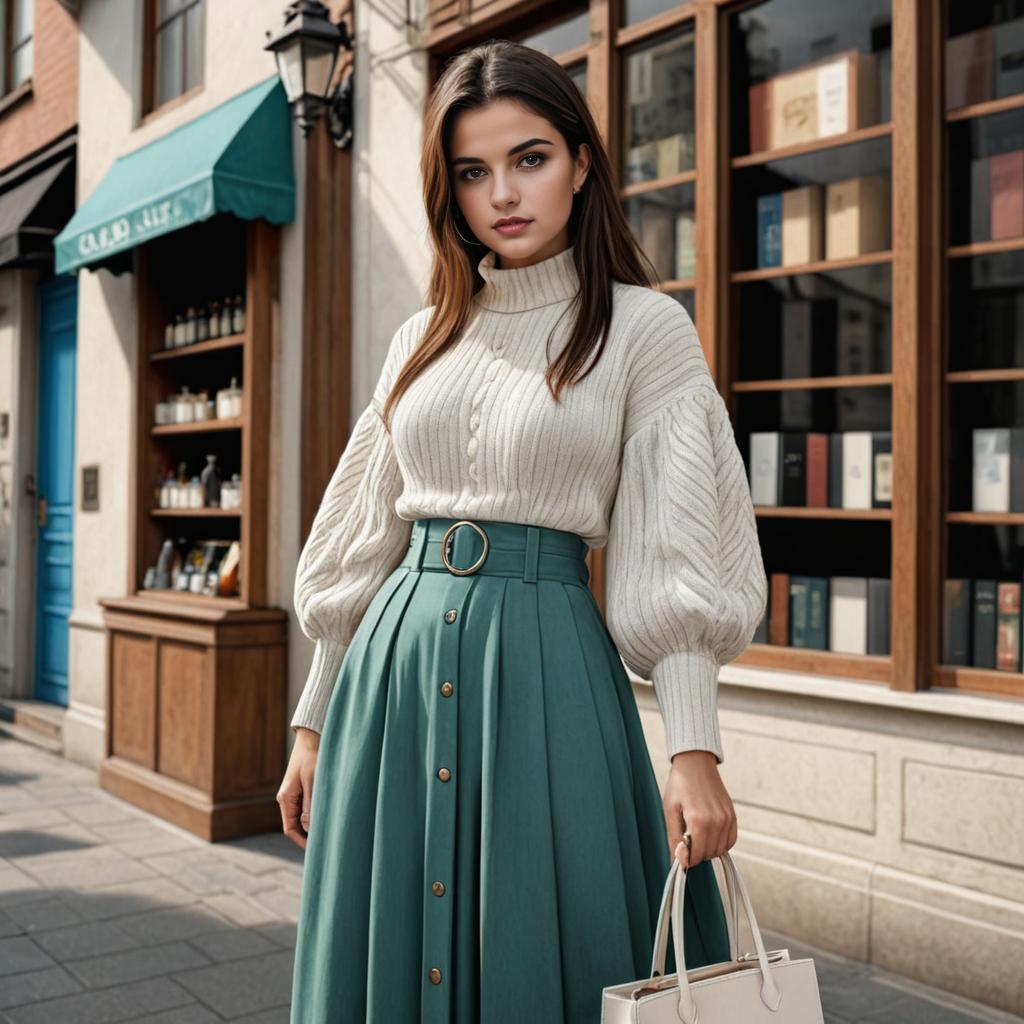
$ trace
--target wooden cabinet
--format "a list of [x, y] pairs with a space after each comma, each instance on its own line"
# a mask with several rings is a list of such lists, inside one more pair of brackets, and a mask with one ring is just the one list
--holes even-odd
[[[608, 149], [623, 206], [665, 289], [689, 310], [726, 403], [755, 490], [766, 434], [790, 435], [776, 458], [803, 463], [802, 492], [789, 488], [755, 504], [762, 553], [774, 590], [768, 623], [738, 660], [744, 665], [847, 679], [909, 691], [941, 687], [1022, 700], [1020, 583], [1024, 582], [1024, 505], [1013, 505], [1024, 492], [1024, 346], [1024, 117], [1024, 81], [1016, 58], [1024, 27], [1016, 6], [987, 0], [970, 5], [899, 0], [712, 0], [593, 0], [589, 3], [431, 1], [427, 40], [435, 77], [451, 54], [491, 36], [507, 36], [550, 52], [580, 83]], [[948, 638], [950, 578], [1005, 586], [966, 608], [968, 653]], [[1011, 463], [1011, 505], [998, 511], [974, 508], [974, 477], [1001, 460]], [[994, 458], [979, 468], [973, 450], [978, 430], [1010, 433], [1010, 454], [988, 435]], [[987, 654], [1003, 644], [1002, 666], [976, 664], [975, 629], [983, 630]], [[601, 601], [603, 552], [590, 555], [592, 588]], [[850, 479], [850, 501], [834, 490], [829, 468]], [[587, 40], [572, 31], [586, 16]]]
[[[107, 756], [100, 769], [103, 787], [210, 840], [265, 831], [281, 825], [276, 793], [285, 767], [287, 614], [281, 609], [267, 607], [267, 584], [272, 333], [277, 299], [279, 229], [259, 220], [247, 222], [226, 214], [163, 237], [135, 250], [138, 303], [137, 411], [129, 594], [101, 599], [108, 643]], [[174, 580], [155, 580], [153, 571], [166, 544], [183, 565], [198, 551], [222, 551], [237, 544], [237, 585], [208, 592], [174, 589]], [[240, 476], [241, 495], [238, 507], [161, 505], [161, 484], [181, 466], [186, 480], [197, 476], [212, 454], [224, 479]], [[236, 294], [243, 297], [244, 317], [214, 337], [171, 348], [165, 341], [166, 325], [189, 308]], [[228, 416], [158, 424], [155, 407], [174, 393], [207, 391], [210, 398], [233, 380], [241, 387], [241, 409]]]

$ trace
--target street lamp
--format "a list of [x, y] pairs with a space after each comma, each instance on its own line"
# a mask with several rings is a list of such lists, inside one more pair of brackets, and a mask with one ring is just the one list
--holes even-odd
[[284, 26], [276, 36], [267, 33], [268, 41], [264, 49], [273, 52], [289, 103], [293, 106], [297, 122], [304, 136], [308, 135], [323, 109], [329, 110], [328, 129], [336, 145], [341, 149], [350, 144], [352, 135], [351, 75], [331, 94], [331, 87], [337, 62], [341, 49], [352, 51], [353, 41], [344, 22], [336, 24], [329, 20], [329, 9], [317, 0], [293, 0], [286, 9]]

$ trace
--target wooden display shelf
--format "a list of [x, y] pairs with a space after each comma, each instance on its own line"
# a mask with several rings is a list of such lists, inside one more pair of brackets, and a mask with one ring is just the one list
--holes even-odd
[[218, 418], [182, 423], [152, 425], [149, 432], [154, 436], [163, 436], [183, 434], [198, 434], [222, 431], [241, 430], [245, 425], [245, 418], [237, 417], [235, 418]]
[[967, 510], [947, 511], [944, 518], [947, 523], [954, 523], [976, 525], [1024, 525], [1024, 512], [983, 512]]
[[696, 179], [696, 171], [691, 169], [666, 177], [631, 183], [621, 188], [619, 193], [621, 198], [628, 198], [683, 185], [694, 183]]
[[154, 507], [149, 510], [149, 515], [154, 516], [206, 517], [240, 518], [241, 510], [237, 508], [221, 508], [212, 506], [199, 508], [166, 508]]
[[858, 655], [800, 647], [755, 642], [750, 644], [734, 663], [790, 671], [799, 671], [813, 674], [847, 677], [874, 684], [888, 685], [892, 676], [892, 660], [890, 656], [868, 655]]
[[980, 693], [1024, 700], [1024, 673], [989, 669], [970, 666], [953, 666], [940, 664], [936, 667], [933, 685], [963, 692]]
[[945, 116], [947, 123], [951, 123], [1019, 109], [1024, 107], [1024, 92], [1007, 97], [1003, 97], [963, 106], [946, 111]]
[[786, 378], [734, 381], [731, 386], [732, 390], [737, 393], [770, 392], [792, 390], [885, 386], [891, 386], [893, 378], [891, 373], [879, 373], [875, 374], [860, 374], [799, 378]]
[[685, 278], [683, 279], [670, 279], [660, 282], [657, 289], [664, 292], [671, 292], [685, 290], [694, 290], [696, 286], [696, 278]]
[[757, 166], [784, 159], [814, 154], [830, 149], [857, 144], [891, 135], [893, 130], [891, 122], [882, 122], [874, 125], [797, 144], [733, 157], [729, 163], [734, 170]]
[[1024, 380], [1024, 368], [1000, 368], [996, 369], [984, 369], [960, 371], [951, 371], [946, 374], [947, 383], [960, 384], [975, 384], [1004, 382]]
[[947, 255], [951, 258], [957, 258], [970, 257], [1019, 251], [1024, 248], [1024, 237], [1013, 237], [1013, 238], [982, 241], [950, 246], [947, 249]]
[[769, 280], [784, 277], [833, 272], [867, 266], [892, 262], [892, 250], [881, 250], [853, 257], [816, 261], [811, 263], [733, 271], [731, 281], [736, 284]]
[[797, 518], [830, 520], [859, 520], [886, 521], [892, 519], [892, 510], [888, 508], [848, 509], [829, 506], [774, 506], [755, 504], [754, 511], [756, 516], [768, 518]]
[[245, 341], [245, 334], [234, 334], [191, 344], [171, 349], [163, 349], [150, 353], [149, 358], [150, 362], [160, 362], [188, 357], [243, 346]]

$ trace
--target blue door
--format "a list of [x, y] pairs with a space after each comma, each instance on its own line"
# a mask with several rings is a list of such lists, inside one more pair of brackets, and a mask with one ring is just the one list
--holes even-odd
[[77, 280], [72, 274], [51, 278], [39, 286], [38, 373], [37, 542], [34, 697], [66, 706], [68, 691], [69, 616], [72, 604], [72, 523], [74, 482]]

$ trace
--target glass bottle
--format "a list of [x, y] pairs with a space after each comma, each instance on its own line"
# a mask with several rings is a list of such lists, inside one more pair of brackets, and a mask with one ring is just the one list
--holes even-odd
[[188, 306], [186, 312], [184, 334], [184, 344], [193, 344], [196, 340], [196, 319], [194, 306]]
[[200, 306], [197, 311], [196, 320], [196, 341], [201, 342], [206, 341], [209, 336], [209, 316], [205, 306]]
[[221, 486], [222, 482], [220, 471], [216, 463], [216, 454], [207, 454], [207, 466], [202, 470], [201, 479], [204, 495], [204, 505], [208, 507], [221, 507]]
[[215, 300], [211, 300], [210, 305], [208, 332], [208, 336], [211, 340], [220, 336], [220, 320], [219, 303]]
[[202, 485], [199, 476], [193, 476], [188, 484], [188, 508], [199, 508], [203, 507]]
[[181, 313], [175, 315], [174, 325], [174, 347], [179, 347], [184, 344], [185, 328], [184, 318]]
[[229, 297], [225, 297], [221, 310], [220, 319], [220, 336], [226, 337], [232, 334], [232, 321], [231, 300]]
[[235, 299], [232, 314], [232, 327], [235, 334], [242, 334], [245, 329], [245, 309], [242, 296], [238, 294]]
[[175, 324], [174, 319], [168, 319], [165, 325], [164, 336], [164, 349], [174, 348]]

